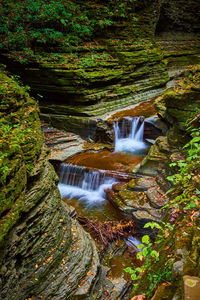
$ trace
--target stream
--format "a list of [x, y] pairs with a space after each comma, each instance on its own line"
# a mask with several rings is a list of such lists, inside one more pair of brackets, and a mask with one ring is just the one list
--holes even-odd
[[[138, 165], [143, 159], [147, 153], [150, 145], [144, 138], [145, 123], [143, 117], [135, 117], [130, 114], [131, 110], [127, 110], [128, 116], [124, 111], [122, 118], [113, 122], [114, 144], [113, 151], [107, 150], [102, 150], [97, 152], [87, 151], [81, 153], [73, 156], [61, 164], [59, 168], [59, 189], [63, 200], [70, 206], [74, 208], [78, 217], [85, 217], [91, 220], [97, 220], [101, 222], [107, 222], [128, 223], [131, 219], [115, 205], [112, 201], [113, 190], [119, 185], [129, 181], [133, 176], [131, 172], [134, 166]], [[103, 264], [110, 268], [110, 275], [114, 278], [122, 277], [128, 280], [129, 276], [124, 272], [124, 268], [137, 266], [141, 264], [136, 258], [136, 254], [138, 251], [137, 246], [141, 243], [138, 235], [134, 233], [123, 239], [113, 242], [102, 251], [103, 247], [100, 245], [98, 240], [96, 240], [97, 246], [102, 252], [101, 258]]]

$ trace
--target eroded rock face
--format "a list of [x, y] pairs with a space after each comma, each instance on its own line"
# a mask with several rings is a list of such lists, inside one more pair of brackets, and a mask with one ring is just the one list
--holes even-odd
[[199, 32], [200, 27], [199, 22], [199, 10], [200, 6], [198, 1], [192, 0], [182, 1], [166, 0], [162, 1], [162, 2], [159, 21], [156, 29], [158, 33], [162, 32], [163, 31], [171, 31], [194, 32]]
[[150, 149], [148, 154], [139, 166], [137, 166], [133, 171], [141, 174], [154, 176], [157, 174], [162, 174], [165, 178], [169, 175], [171, 171], [168, 164], [182, 158], [181, 157], [182, 147], [186, 144], [189, 139], [189, 136], [186, 132], [186, 121], [195, 118], [200, 106], [199, 77], [199, 66], [193, 68], [185, 74], [189, 77], [179, 82], [176, 87], [165, 92], [162, 96], [157, 98], [155, 102], [155, 106], [159, 114], [168, 124], [169, 128], [166, 136], [161, 136], [157, 138], [155, 144]]
[[[104, 119], [105, 115], [111, 112], [154, 98], [162, 93], [166, 87], [166, 83], [177, 73], [181, 72], [186, 66], [199, 61], [198, 55], [200, 51], [198, 36], [190, 37], [188, 41], [185, 36], [185, 31], [199, 32], [194, 28], [199, 28], [198, 15], [199, 4], [194, 0], [178, 2], [173, 0], [155, 1], [148, 2], [144, 0], [125, 3], [125, 7], [120, 12], [116, 3], [112, 2], [112, 15], [110, 12], [110, 1], [104, 3], [96, 0], [92, 6], [90, 1], [83, 1], [93, 17], [97, 14], [96, 10], [98, 6], [98, 19], [113, 18], [113, 25], [102, 32], [96, 32], [92, 42], [85, 43], [65, 52], [58, 48], [54, 49], [51, 54], [40, 53], [36, 54], [32, 63], [25, 68], [21, 65], [14, 64], [4, 58], [12, 72], [20, 75], [25, 83], [31, 86], [32, 92], [39, 98], [42, 118], [53, 126], [57, 128], [78, 134], [83, 138], [95, 139], [105, 132], [104, 124], [99, 124], [99, 120]], [[157, 40], [158, 44], [151, 42], [156, 32], [162, 32], [162, 24], [168, 32], [173, 33], [169, 39], [163, 38]], [[180, 30], [183, 34], [177, 38], [176, 30]], [[169, 75], [166, 66], [166, 61], [168, 65]], [[174, 84], [170, 80], [169, 85]]]
[[[1, 166], [1, 187], [0, 191], [1, 205], [1, 215], [0, 272], [1, 276], [0, 283], [0, 299], [25, 299], [33, 296], [37, 299], [73, 299], [73, 297], [91, 297], [96, 285], [101, 292], [97, 294], [102, 297], [103, 289], [99, 274], [101, 268], [95, 244], [90, 237], [75, 220], [70, 217], [71, 211], [67, 205], [61, 202], [61, 198], [57, 186], [58, 179], [52, 166], [48, 161], [48, 152], [43, 143], [42, 134], [35, 101], [29, 97], [28, 93], [13, 79], [1, 72], [1, 118], [1, 158], [3, 162]], [[115, 283], [109, 282], [112, 291]], [[124, 287], [118, 288], [118, 295]]]
[[[34, 67], [28, 65], [25, 69], [20, 66], [14, 67], [10, 66], [13, 72], [21, 75], [24, 82], [29, 85], [34, 93], [42, 95], [44, 99], [40, 99], [40, 106], [42, 118], [54, 127], [79, 134], [82, 137], [90, 137], [93, 139], [104, 131], [104, 124], [98, 121], [104, 119], [104, 115], [110, 112], [151, 99], [159, 95], [163, 92], [166, 83], [169, 79], [165, 64], [162, 61], [163, 57], [160, 49], [150, 42], [144, 42], [142, 43], [109, 39], [92, 44], [92, 50], [99, 59], [93, 59], [93, 55], [89, 46], [83, 50], [77, 47], [76, 51], [79, 58], [74, 61], [73, 56], [67, 53], [58, 53], [59, 59], [51, 62], [38, 60]], [[85, 64], [84, 61], [90, 61], [89, 65]]]
[[[2, 278], [1, 295], [2, 299], [24, 299], [32, 296], [41, 297], [45, 299], [50, 299], [54, 297], [58, 299], [65, 299], [72, 296], [76, 292], [78, 287], [83, 279], [87, 278], [86, 274], [92, 266], [93, 268], [93, 278], [95, 277], [99, 263], [97, 252], [94, 244], [89, 235], [84, 232], [80, 225], [70, 218], [70, 209], [63, 203], [61, 203], [60, 196], [57, 186], [57, 179], [53, 167], [47, 162], [46, 166], [41, 169], [38, 175], [34, 178], [28, 177], [32, 183], [30, 188], [26, 190], [24, 211], [19, 221], [7, 236], [1, 250], [1, 272]], [[86, 294], [91, 282], [90, 282], [82, 293]]]
[[[163, 270], [163, 266], [167, 263], [169, 256], [171, 261], [171, 275], [168, 284], [159, 284], [152, 299], [176, 299], [186, 297], [187, 293], [183, 296], [183, 282], [186, 275], [199, 277], [199, 245], [199, 204], [197, 203], [195, 208], [188, 211], [180, 204], [178, 209], [179, 213], [175, 213], [172, 206], [165, 217], [165, 221], [170, 222], [175, 224], [174, 228], [165, 235], [159, 246], [159, 262], [153, 263], [147, 271], [154, 273]], [[158, 166], [161, 172], [162, 160], [163, 154], [163, 169], [170, 162], [176, 162], [177, 160], [184, 159], [182, 147], [187, 141], [188, 137], [185, 132], [186, 126], [185, 121], [190, 119], [191, 124], [198, 129], [199, 123], [199, 118], [198, 111], [200, 106], [199, 97], [199, 71], [199, 66], [191, 68], [188, 74], [188, 77], [179, 82], [175, 88], [167, 92], [161, 97], [157, 99], [156, 106], [160, 114], [164, 118], [168, 120], [170, 128], [167, 137], [158, 138], [156, 143], [153, 146], [142, 167], [144, 172], [146, 166], [150, 166], [156, 170]], [[147, 276], [143, 276], [140, 281], [138, 288], [135, 292], [137, 295], [142, 294], [145, 289], [149, 287], [149, 283]], [[190, 182], [190, 189], [198, 183], [197, 175]], [[175, 196], [171, 195], [172, 200], [180, 191], [175, 185]], [[188, 192], [187, 187], [185, 187], [184, 192]], [[179, 170], [174, 170], [177, 174]], [[167, 171], [169, 175], [170, 170]], [[166, 249], [168, 255], [166, 256]], [[151, 189], [150, 194], [151, 197]]]
[[96, 135], [101, 134], [104, 128], [98, 124], [98, 120], [108, 113], [155, 97], [160, 95], [169, 79], [160, 49], [150, 41], [154, 34], [155, 28], [159, 17], [160, 1], [153, 0], [150, 4], [147, 0], [124, 3], [125, 7], [120, 12], [117, 2], [110, 3], [110, 1], [104, 3], [96, 0], [92, 6], [90, 1], [83, 1], [93, 17], [97, 14], [97, 19], [113, 18], [113, 26], [101, 32], [96, 32], [92, 42], [86, 43], [70, 50], [66, 49], [65, 53], [60, 49], [55, 49], [53, 53], [47, 55], [39, 53], [35, 55], [34, 62], [24, 68], [22, 65], [6, 62], [13, 73], [20, 75], [25, 83], [31, 86], [31, 90], [35, 95], [39, 95], [41, 114], [44, 120], [50, 122], [54, 127], [78, 134], [82, 137], [89, 137], [93, 139]]

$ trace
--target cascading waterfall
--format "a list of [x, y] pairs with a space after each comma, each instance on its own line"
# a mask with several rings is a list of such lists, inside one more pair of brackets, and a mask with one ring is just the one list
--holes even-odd
[[114, 123], [115, 143], [115, 152], [125, 152], [137, 154], [141, 154], [142, 151], [147, 148], [146, 144], [143, 140], [144, 130], [144, 124], [143, 120], [142, 123], [139, 117], [137, 118], [125, 117], [120, 124], [117, 122]]
[[131, 236], [129, 236], [125, 241], [127, 245], [134, 248], [136, 252], [142, 252], [142, 249], [138, 249], [137, 247], [141, 244], [141, 242], [138, 238]]
[[58, 185], [62, 198], [66, 197], [70, 199], [76, 198], [76, 199], [85, 201], [89, 205], [94, 205], [99, 204], [105, 201], [106, 194], [104, 190], [112, 188], [112, 185], [116, 182], [114, 178], [107, 177], [103, 171], [98, 172], [94, 171], [88, 170], [86, 168], [69, 164], [61, 164], [60, 169], [60, 180]]

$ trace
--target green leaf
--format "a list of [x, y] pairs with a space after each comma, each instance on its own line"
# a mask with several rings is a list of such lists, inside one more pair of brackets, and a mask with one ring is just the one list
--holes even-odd
[[155, 228], [159, 229], [163, 229], [162, 228], [158, 223], [154, 222], [149, 222], [145, 224], [144, 227], [145, 228], [151, 227], [151, 229]]
[[143, 252], [144, 257], [148, 257], [147, 256], [149, 252], [147, 248], [145, 248], [144, 247]]
[[134, 280], [138, 279], [137, 278], [137, 275], [135, 273], [131, 275], [131, 279]]
[[142, 249], [144, 246], [144, 244], [139, 244], [137, 247], [138, 249]]
[[159, 257], [159, 253], [155, 250], [154, 250], [152, 251], [151, 252], [151, 256], [157, 258]]
[[177, 166], [177, 163], [172, 163], [171, 162], [170, 167]]
[[142, 260], [143, 259], [143, 255], [140, 251], [139, 253], [137, 253], [136, 257], [138, 258], [136, 259]]
[[130, 273], [132, 272], [130, 271], [134, 271], [129, 267], [128, 267], [124, 269], [125, 272]]
[[148, 235], [144, 235], [142, 238], [142, 242], [146, 244], [149, 244], [150, 240], [149, 236]]

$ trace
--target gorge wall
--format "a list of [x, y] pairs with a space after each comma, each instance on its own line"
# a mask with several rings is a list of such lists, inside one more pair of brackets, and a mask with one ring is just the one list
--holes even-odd
[[[83, 1], [90, 17], [100, 20], [110, 20], [112, 24], [95, 32], [91, 41], [81, 43], [77, 46], [63, 49], [57, 47], [50, 49], [49, 53], [45, 53], [41, 48], [36, 51], [33, 61], [24, 67], [7, 59], [7, 55], [4, 56], [3, 61], [14, 74], [19, 74], [25, 83], [31, 86], [32, 93], [39, 99], [42, 118], [56, 127], [77, 133], [84, 137], [94, 139], [99, 126], [98, 120], [104, 119], [105, 114], [157, 96], [165, 89], [172, 73], [193, 62], [199, 62], [199, 39], [197, 35], [199, 23], [199, 4], [194, 1], [176, 1], [172, 0], [158, 1], [127, 1], [121, 3], [117, 1], [100, 2]], [[171, 70], [169, 75], [166, 69], [170, 66]], [[158, 38], [155, 44], [155, 33]], [[185, 38], [188, 31], [190, 35]], [[82, 4], [82, 0], [77, 2]]]
[[[194, 166], [188, 175], [189, 179], [177, 182], [173, 191], [168, 194], [172, 202], [168, 207], [163, 221], [167, 224], [160, 236], [157, 240], [158, 244], [155, 248], [159, 251], [159, 260], [153, 262], [148, 266], [148, 270], [141, 276], [138, 287], [132, 295], [146, 293], [151, 285], [153, 286], [153, 300], [166, 299], [184, 299], [184, 281], [188, 278], [193, 279], [200, 276], [200, 261], [198, 251], [198, 245], [200, 241], [199, 230], [199, 205], [198, 196], [196, 192], [200, 187], [199, 164], [199, 153], [197, 156], [193, 158]], [[158, 113], [169, 123], [169, 129], [166, 137], [159, 137], [151, 148], [149, 153], [138, 171], [145, 174], [149, 169], [154, 170], [165, 176], [176, 173], [179, 175], [182, 174], [176, 166], [176, 162], [181, 159], [184, 162], [186, 158], [182, 148], [190, 139], [189, 133], [186, 129], [186, 120], [190, 120], [190, 126], [197, 130], [194, 136], [198, 141], [199, 131], [200, 90], [200, 68], [198, 66], [192, 68], [185, 73], [185, 78], [177, 83], [174, 89], [168, 91], [156, 99], [155, 106]], [[152, 278], [147, 276], [147, 273], [154, 274], [160, 274], [164, 278], [165, 272], [170, 274], [170, 278], [163, 280], [168, 283], [159, 284]], [[196, 198], [197, 202], [194, 207], [190, 207], [190, 203]], [[183, 202], [178, 205], [178, 195]], [[166, 227], [171, 225], [172, 227], [170, 231]], [[188, 295], [192, 296], [192, 288]], [[174, 165], [169, 169], [169, 163]], [[171, 266], [166, 267], [170, 261]], [[200, 147], [197, 141], [196, 147]]]
[[98, 279], [102, 270], [94, 242], [78, 223], [70, 217], [71, 210], [61, 199], [57, 186], [58, 179], [52, 166], [48, 161], [49, 150], [43, 145], [43, 137], [40, 127], [37, 104], [29, 95], [25, 88], [19, 85], [15, 78], [9, 77], [2, 70], [0, 74], [1, 84], [0, 94], [1, 100], [1, 116], [0, 139], [1, 143], [0, 150], [1, 157], [0, 180], [1, 215], [0, 224], [0, 291], [1, 299], [24, 299], [34, 297], [34, 299], [67, 299], [75, 297], [82, 297], [90, 294], [91, 286], [95, 290], [96, 285], [100, 291], [99, 296], [103, 292], [102, 283], [99, 287]]

